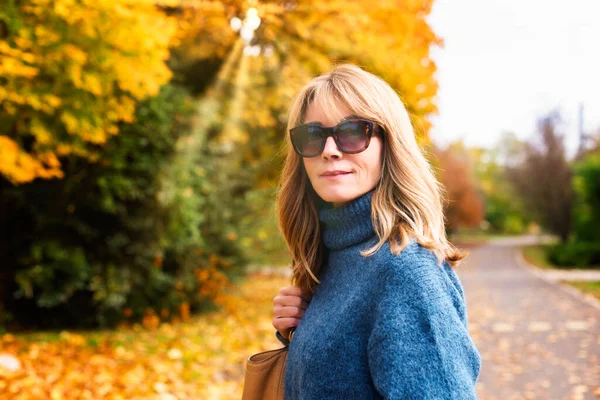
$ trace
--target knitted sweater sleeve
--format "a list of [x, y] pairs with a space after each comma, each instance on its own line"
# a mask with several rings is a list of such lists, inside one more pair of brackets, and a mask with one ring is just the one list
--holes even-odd
[[476, 399], [475, 387], [481, 364], [481, 357], [468, 333], [466, 310], [462, 288], [456, 274], [447, 264], [437, 265], [435, 257], [412, 252], [383, 268], [378, 280], [380, 289], [368, 346], [369, 369], [376, 389], [385, 399]]

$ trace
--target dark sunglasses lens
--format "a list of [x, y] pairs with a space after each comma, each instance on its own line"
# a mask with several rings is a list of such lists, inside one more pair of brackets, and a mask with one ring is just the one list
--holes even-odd
[[294, 146], [298, 152], [307, 157], [318, 155], [321, 151], [324, 141], [322, 129], [318, 126], [313, 126], [310, 125], [299, 127], [293, 130], [292, 135], [292, 139]]
[[356, 121], [352, 121], [343, 124], [338, 127], [337, 134], [340, 146], [341, 146], [343, 151], [350, 152], [357, 152], [365, 149], [368, 139], [368, 134], [370, 127], [366, 122]]

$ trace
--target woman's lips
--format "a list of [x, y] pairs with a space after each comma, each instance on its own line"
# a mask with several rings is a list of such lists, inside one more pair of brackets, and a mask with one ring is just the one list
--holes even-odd
[[326, 172], [320, 176], [323, 178], [332, 180], [339, 179], [347, 175], [351, 174], [351, 172], [343, 171], [329, 171], [331, 172]]

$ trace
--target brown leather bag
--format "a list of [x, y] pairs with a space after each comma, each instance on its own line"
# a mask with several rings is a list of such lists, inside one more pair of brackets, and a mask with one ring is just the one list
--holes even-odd
[[[286, 364], [288, 352], [288, 346], [282, 348], [263, 352], [252, 355], [247, 361], [242, 400], [284, 400], [284, 380]], [[296, 328], [291, 328], [287, 341], [291, 342]]]
[[288, 347], [284, 347], [280, 349], [258, 353], [249, 357], [246, 365], [246, 369], [242, 400], [284, 400], [284, 377], [288, 351]]

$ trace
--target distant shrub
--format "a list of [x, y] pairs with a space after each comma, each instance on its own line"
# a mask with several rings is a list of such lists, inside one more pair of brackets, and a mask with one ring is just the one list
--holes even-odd
[[600, 265], [600, 243], [588, 242], [575, 242], [571, 243], [554, 245], [548, 248], [548, 258], [550, 262], [558, 266], [567, 267], [577, 267], [582, 268]]
[[600, 147], [594, 151], [591, 151], [574, 165], [574, 171], [573, 186], [576, 194], [576, 198], [574, 208], [574, 229], [575, 237], [580, 241], [600, 243]]

